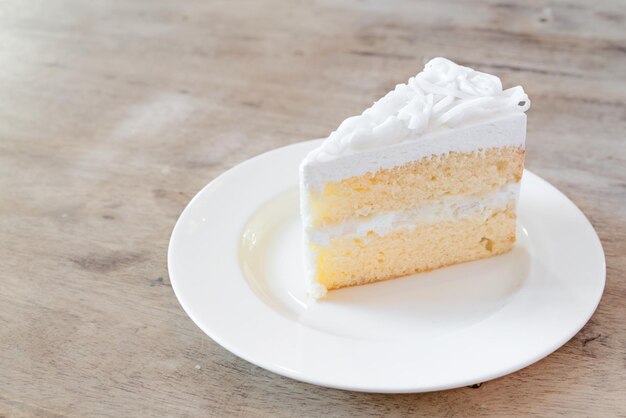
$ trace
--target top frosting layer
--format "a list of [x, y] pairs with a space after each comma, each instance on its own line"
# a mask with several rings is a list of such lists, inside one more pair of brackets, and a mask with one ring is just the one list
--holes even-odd
[[459, 65], [447, 59], [439, 57], [431, 60], [425, 65], [424, 70], [404, 84], [400, 84], [360, 115], [348, 118], [324, 142], [314, 157], [321, 161], [326, 161], [342, 155], [396, 144], [408, 140], [417, 139], [424, 134], [441, 130], [465, 126], [496, 116], [524, 112], [530, 108], [530, 100], [520, 85], [504, 90], [498, 77]]

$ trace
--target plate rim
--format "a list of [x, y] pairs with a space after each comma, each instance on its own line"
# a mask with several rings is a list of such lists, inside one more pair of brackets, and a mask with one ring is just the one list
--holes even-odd
[[602, 244], [595, 229], [589, 220], [576, 204], [563, 193], [547, 181], [526, 169], [524, 171], [534, 177], [563, 198], [573, 207], [586, 223], [593, 235], [593, 243], [600, 251], [602, 276], [596, 279], [601, 281], [601, 289], [592, 309], [583, 319], [582, 315], [579, 322], [562, 342], [548, 346], [540, 353], [514, 365], [507, 369], [503, 369], [495, 373], [485, 373], [481, 376], [456, 382], [450, 385], [446, 384], [428, 387], [381, 387], [346, 385], [316, 379], [298, 372], [256, 359], [238, 347], [232, 345], [219, 335], [210, 329], [202, 318], [198, 318], [192, 308], [186, 305], [183, 293], [182, 282], [177, 277], [175, 258], [177, 232], [182, 228], [182, 221], [190, 210], [204, 194], [217, 187], [234, 172], [261, 159], [266, 158], [272, 154], [292, 148], [308, 146], [313, 146], [322, 140], [315, 139], [296, 143], [270, 150], [245, 160], [220, 174], [199, 190], [181, 212], [171, 233], [168, 245], [167, 258], [168, 271], [172, 288], [180, 305], [193, 322], [209, 337], [223, 348], [235, 355], [253, 364], [282, 376], [303, 382], [320, 386], [343, 390], [377, 393], [410, 393], [427, 392], [457, 388], [477, 383], [492, 380], [513, 373], [539, 361], [548, 356], [571, 340], [585, 325], [596, 311], [603, 296], [606, 284], [606, 258]]

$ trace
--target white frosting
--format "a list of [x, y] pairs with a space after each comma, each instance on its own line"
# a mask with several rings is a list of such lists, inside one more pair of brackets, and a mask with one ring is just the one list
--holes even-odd
[[313, 280], [313, 279], [309, 279], [307, 283], [307, 295], [314, 299], [318, 299], [322, 298], [326, 295], [328, 291], [327, 288], [320, 283]]
[[499, 190], [481, 196], [467, 195], [448, 196], [410, 210], [397, 212], [393, 211], [370, 216], [366, 218], [348, 220], [342, 223], [323, 228], [313, 229], [306, 231], [307, 240], [311, 243], [323, 246], [329, 245], [331, 240], [336, 237], [361, 237], [367, 235], [371, 231], [381, 236], [395, 230], [408, 228], [412, 229], [419, 225], [423, 225], [449, 221], [456, 222], [462, 219], [477, 216], [487, 219], [495, 212], [505, 209], [510, 202], [516, 202], [519, 191], [519, 183], [510, 184]]
[[360, 115], [348, 118], [327, 139], [316, 154], [315, 158], [320, 161], [327, 161], [347, 153], [356, 152], [388, 146], [408, 140], [414, 140], [430, 132], [464, 126], [499, 115], [522, 113], [530, 108], [530, 100], [520, 85], [503, 91], [499, 77], [458, 65], [447, 59], [439, 57], [431, 60], [425, 65], [424, 70], [404, 84], [400, 84]]
[[[526, 131], [526, 114], [518, 113], [499, 115], [487, 120], [459, 128], [443, 130], [427, 134], [414, 141], [407, 141], [384, 148], [378, 148], [357, 153], [348, 153], [327, 161], [320, 161], [316, 159], [316, 152], [319, 148], [308, 155], [302, 163], [300, 170], [301, 187], [305, 190], [320, 191], [325, 183], [337, 181], [354, 176], [359, 176], [369, 172], [401, 165], [433, 155], [439, 155], [451, 152], [469, 152], [504, 146], [524, 147]], [[306, 215], [307, 211], [303, 209], [303, 214]]]

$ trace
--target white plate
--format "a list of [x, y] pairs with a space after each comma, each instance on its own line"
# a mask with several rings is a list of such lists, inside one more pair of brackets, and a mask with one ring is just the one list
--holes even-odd
[[604, 252], [593, 228], [580, 210], [553, 186], [526, 170], [524, 174], [518, 211], [518, 244], [508, 254], [399, 279], [329, 292], [329, 298], [318, 303], [305, 297], [298, 206], [298, 166], [303, 156], [320, 142], [311, 141], [274, 150], [244, 162], [215, 179], [195, 196], [179, 218], [171, 237], [168, 260], [171, 283], [179, 301], [192, 320], [212, 339], [239, 357], [271, 371], [298, 380], [329, 387], [372, 392], [419, 392], [452, 388], [482, 382], [519, 370], [545, 357], [573, 337], [590, 318], [601, 298], [605, 280]]

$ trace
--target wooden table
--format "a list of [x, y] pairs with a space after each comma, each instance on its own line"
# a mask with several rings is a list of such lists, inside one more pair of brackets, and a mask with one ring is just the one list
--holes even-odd
[[[429, 0], [417, 2], [349, 1], [154, 1], [7, 0], [0, 2], [0, 342], [0, 416], [206, 416], [507, 415], [511, 414], [626, 416], [626, 18], [624, 2], [574, 0], [559, 2], [498, 0], [483, 2]], [[521, 371], [474, 388], [410, 395], [361, 394], [321, 388], [280, 377], [234, 357], [203, 334], [183, 312], [170, 287], [165, 254], [173, 225], [184, 206], [199, 189], [223, 171], [252, 156], [283, 145], [326, 135], [346, 117], [359, 112], [375, 99], [422, 68], [424, 60], [438, 54], [501, 76], [506, 86], [522, 84], [534, 102], [529, 117], [526, 166], [564, 191], [588, 216], [605, 245], [608, 285], [596, 314], [577, 336], [549, 357]]]

